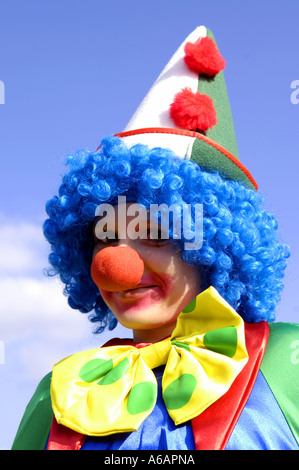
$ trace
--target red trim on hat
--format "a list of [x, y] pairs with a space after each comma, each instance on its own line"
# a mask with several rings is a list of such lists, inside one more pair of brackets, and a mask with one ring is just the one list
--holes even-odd
[[143, 134], [170, 134], [186, 136], [196, 138], [201, 140], [205, 142], [213, 147], [234, 163], [247, 177], [256, 189], [258, 189], [258, 185], [250, 173], [246, 168], [236, 157], [223, 147], [211, 139], [202, 134], [194, 131], [190, 131], [182, 129], [164, 128], [157, 128], [146, 128], [127, 131], [115, 134], [115, 136], [120, 138]]

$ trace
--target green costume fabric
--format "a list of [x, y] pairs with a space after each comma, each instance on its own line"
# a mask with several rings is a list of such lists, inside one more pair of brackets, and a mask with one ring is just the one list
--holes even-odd
[[25, 412], [19, 426], [12, 448], [12, 450], [41, 450], [45, 449], [47, 440], [53, 417], [50, 394], [51, 372], [42, 379], [29, 403], [26, 408]]
[[298, 443], [299, 443], [299, 325], [290, 323], [270, 323], [270, 333], [266, 353], [260, 368], [286, 419]]

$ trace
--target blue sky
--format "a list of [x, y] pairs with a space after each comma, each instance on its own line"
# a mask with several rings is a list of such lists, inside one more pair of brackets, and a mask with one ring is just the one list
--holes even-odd
[[291, 246], [292, 254], [285, 280], [285, 288], [277, 314], [278, 321], [298, 321], [299, 303], [297, 295], [299, 273], [298, 228], [298, 192], [299, 104], [291, 103], [292, 81], [299, 80], [298, 35], [299, 0], [225, 0], [154, 0], [150, 1], [54, 0], [0, 0], [0, 79], [5, 87], [5, 103], [0, 105], [0, 340], [5, 355], [0, 360], [0, 448], [10, 448], [17, 427], [25, 406], [40, 379], [58, 359], [79, 349], [100, 346], [107, 337], [95, 338], [85, 316], [69, 309], [56, 281], [45, 279], [41, 271], [47, 264], [47, 247], [41, 234], [45, 202], [56, 192], [67, 154], [83, 148], [94, 150], [104, 136], [122, 131], [137, 107], [178, 46], [196, 26], [203, 24], [212, 30], [227, 64], [225, 72], [241, 160], [254, 176], [265, 196], [265, 206], [277, 215], [282, 239]]

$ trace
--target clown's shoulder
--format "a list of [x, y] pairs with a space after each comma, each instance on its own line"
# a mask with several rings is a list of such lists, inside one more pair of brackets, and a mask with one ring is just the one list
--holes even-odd
[[[299, 324], [276, 322], [274, 323], [269, 323], [269, 336], [263, 359], [260, 368], [260, 372], [263, 376], [282, 413], [282, 416], [286, 423], [299, 448], [299, 368]], [[53, 419], [50, 391], [52, 371], [41, 380], [35, 392], [26, 408], [13, 443], [12, 450], [42, 450], [46, 448], [47, 442]]]
[[299, 422], [298, 418], [299, 414], [299, 324], [278, 322], [276, 323], [269, 323], [270, 332], [266, 350], [260, 369], [270, 388], [296, 440], [299, 444]]
[[26, 408], [13, 443], [12, 450], [42, 450], [46, 448], [46, 444], [50, 429], [53, 417], [52, 405], [51, 404], [50, 389], [52, 373], [51, 371], [41, 380]]

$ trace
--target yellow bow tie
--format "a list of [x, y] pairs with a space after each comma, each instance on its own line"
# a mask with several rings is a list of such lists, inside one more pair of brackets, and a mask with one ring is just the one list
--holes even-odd
[[152, 369], [165, 364], [165, 368], [162, 380], [163, 399], [169, 414], [177, 425], [185, 422], [197, 416], [227, 392], [233, 382], [245, 365], [248, 359], [245, 343], [243, 320], [222, 298], [214, 288], [210, 287], [195, 298], [178, 317], [176, 326], [170, 338], [139, 349], [133, 346], [111, 346], [78, 353], [63, 360], [54, 366], [52, 375], [51, 392], [52, 406], [57, 422], [85, 435], [103, 436], [120, 432], [128, 432], [136, 430], [153, 409], [157, 398], [157, 382]]

